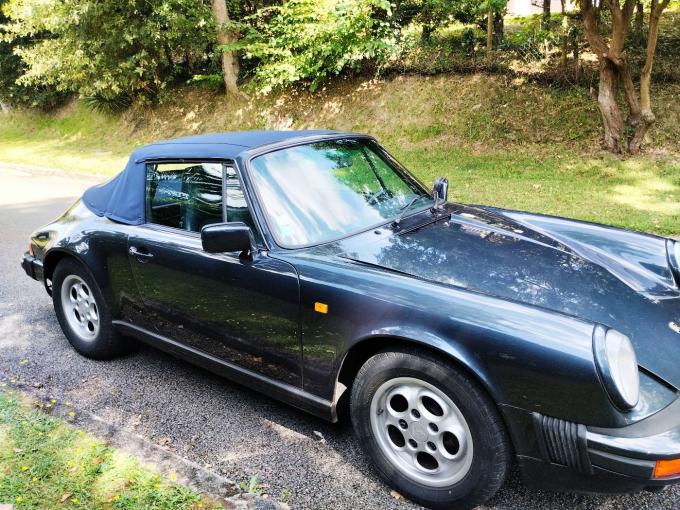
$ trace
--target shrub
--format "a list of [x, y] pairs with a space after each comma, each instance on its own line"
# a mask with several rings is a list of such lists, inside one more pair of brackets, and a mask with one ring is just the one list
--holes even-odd
[[391, 6], [389, 0], [290, 0], [283, 5], [263, 8], [238, 25], [245, 37], [228, 49], [243, 50], [244, 58], [257, 61], [257, 65], [253, 69], [253, 85], [263, 93], [299, 81], [309, 82], [311, 90], [315, 90], [322, 81], [347, 69], [357, 69], [360, 64], [368, 61], [380, 64], [397, 51], [395, 31], [389, 22]]
[[[194, 61], [207, 62], [210, 56], [208, 52], [214, 33], [210, 7], [205, 1], [183, 0], [122, 0], [117, 2], [92, 0], [10, 0], [4, 9], [10, 20], [5, 29], [17, 45], [14, 51], [26, 64], [18, 83], [28, 86], [52, 85], [59, 91], [73, 91], [98, 103], [109, 105], [125, 105], [137, 97], [155, 98], [164, 87]], [[181, 59], [183, 66], [176, 65]]]

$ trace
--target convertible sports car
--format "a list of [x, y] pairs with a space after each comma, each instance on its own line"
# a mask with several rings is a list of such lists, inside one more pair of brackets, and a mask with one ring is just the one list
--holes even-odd
[[388, 483], [418, 503], [435, 508], [466, 508], [484, 502], [500, 488], [513, 461], [517, 462], [526, 481], [557, 489], [603, 492], [657, 490], [680, 479], [680, 245], [672, 240], [578, 221], [500, 209], [446, 202], [448, 183], [440, 177], [430, 192], [369, 136], [330, 131], [262, 132], [205, 135], [156, 143], [134, 151], [126, 168], [110, 182], [91, 188], [58, 219], [34, 233], [22, 264], [28, 275], [44, 283], [66, 338], [80, 354], [99, 359], [117, 355], [135, 338], [334, 422], [343, 408], [349, 412], [357, 436]]

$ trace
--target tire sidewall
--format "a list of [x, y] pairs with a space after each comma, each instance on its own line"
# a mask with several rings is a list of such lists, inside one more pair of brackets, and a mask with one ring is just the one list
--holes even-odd
[[[81, 264], [71, 259], [64, 259], [56, 266], [52, 280], [52, 296], [55, 312], [62, 330], [70, 343], [76, 351], [85, 356], [96, 359], [100, 359], [112, 356], [118, 353], [120, 349], [120, 341], [113, 330], [112, 320], [108, 305], [98, 285], [88, 270]], [[99, 332], [90, 340], [85, 340], [81, 338], [74, 332], [65, 315], [61, 289], [65, 279], [70, 275], [76, 275], [86, 283], [94, 297], [99, 315]]]
[[[378, 354], [369, 360], [370, 366], [366, 371], [362, 369], [352, 389], [351, 402], [351, 415], [354, 429], [361, 444], [366, 445], [378, 471], [387, 482], [397, 487], [411, 499], [434, 508], [466, 508], [480, 503], [488, 483], [492, 481], [488, 471], [489, 466], [502, 462], [508, 463], [506, 459], [497, 459], [498, 453], [493, 447], [499, 439], [491, 436], [485, 413], [492, 404], [489, 400], [480, 402], [481, 392], [470, 392], [470, 382], [457, 372], [442, 364], [410, 353], [390, 352]], [[473, 459], [470, 468], [461, 480], [447, 487], [431, 487], [413, 480], [400, 472], [379, 447], [370, 423], [370, 412], [373, 395], [382, 384], [397, 377], [411, 377], [423, 380], [439, 388], [451, 398], [466, 419], [471, 434], [473, 447]]]

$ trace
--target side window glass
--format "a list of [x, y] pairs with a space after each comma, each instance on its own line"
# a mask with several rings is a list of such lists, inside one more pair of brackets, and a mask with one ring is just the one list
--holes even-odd
[[249, 226], [257, 238], [257, 231], [246, 201], [240, 181], [234, 167], [227, 167], [225, 177], [226, 211], [226, 222], [242, 222]]
[[223, 168], [222, 163], [159, 163], [147, 165], [146, 176], [146, 221], [152, 223], [199, 233], [202, 227], [208, 224], [223, 222], [222, 182]]

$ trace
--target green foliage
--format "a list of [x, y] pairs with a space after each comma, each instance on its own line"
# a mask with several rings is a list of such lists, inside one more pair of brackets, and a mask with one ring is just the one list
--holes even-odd
[[178, 0], [134, 0], [112, 1], [84, 0], [9, 0], [4, 9], [11, 21], [5, 26], [10, 38], [18, 43], [14, 52], [24, 61], [25, 69], [18, 83], [27, 86], [49, 85], [60, 91], [73, 91], [111, 109], [123, 107], [136, 97], [155, 98], [169, 82], [196, 66], [205, 67], [210, 65], [209, 49], [214, 32], [209, 5], [206, 1]]
[[7, 35], [4, 25], [10, 20], [1, 11], [8, 0], [0, 0], [0, 102], [15, 106], [26, 106], [44, 109], [49, 109], [59, 104], [64, 98], [64, 94], [57, 92], [54, 87], [42, 85], [28, 87], [17, 84], [16, 80], [25, 73], [25, 66], [20, 57], [14, 54], [14, 50], [17, 44], [29, 44], [32, 38], [24, 37], [12, 42], [4, 40]]
[[336, 75], [347, 69], [357, 69], [363, 62], [382, 63], [397, 50], [395, 34], [388, 20], [392, 8], [388, 0], [290, 0], [282, 5], [260, 9], [238, 26], [245, 35], [238, 43], [226, 49], [243, 50], [244, 58], [257, 61], [257, 65], [253, 72], [253, 83], [262, 93], [300, 81], [308, 82], [313, 91], [329, 76]]

